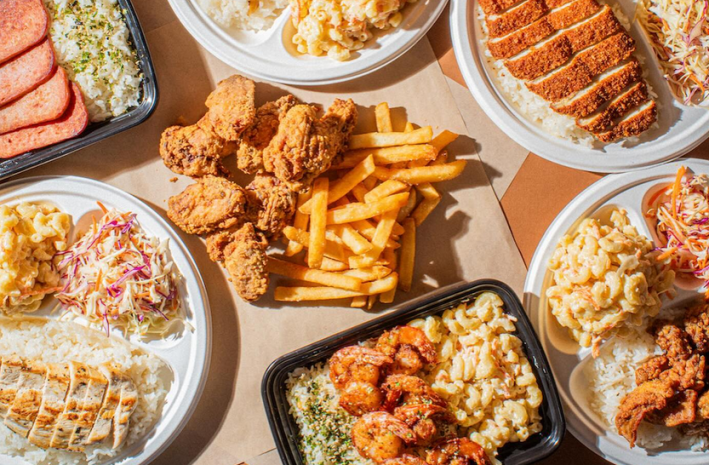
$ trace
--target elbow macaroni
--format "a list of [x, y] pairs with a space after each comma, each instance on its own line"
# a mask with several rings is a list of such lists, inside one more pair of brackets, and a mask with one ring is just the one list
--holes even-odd
[[671, 290], [674, 279], [674, 271], [664, 269], [656, 262], [652, 244], [646, 237], [638, 234], [623, 210], [613, 210], [610, 219], [611, 225], [602, 225], [597, 219], [585, 219], [574, 235], [566, 235], [561, 239], [548, 264], [548, 268], [552, 273], [552, 282], [546, 293], [552, 313], [561, 325], [568, 328], [573, 338], [583, 347], [593, 346], [595, 355], [602, 340], [608, 338], [626, 321], [634, 325], [639, 325], [645, 316], [655, 316], [659, 311], [661, 304], [660, 294]]
[[433, 368], [425, 370], [423, 378], [442, 396], [447, 400], [464, 434], [485, 448], [490, 457], [494, 457], [497, 449], [507, 443], [524, 441], [531, 435], [542, 430], [541, 418], [539, 411], [543, 398], [530, 364], [522, 348], [522, 341], [513, 334], [516, 330], [513, 318], [504, 312], [503, 303], [499, 296], [491, 292], [479, 294], [472, 305], [465, 303], [444, 312], [442, 317], [432, 316], [412, 321], [410, 325], [421, 329], [437, 348], [439, 360]]
[[52, 206], [27, 203], [22, 203], [14, 207], [4, 205], [0, 206], [0, 311], [7, 314], [18, 312], [31, 312], [37, 310], [44, 296], [52, 291], [59, 285], [60, 275], [52, 264], [52, 260], [55, 254], [66, 249], [71, 222], [69, 215]]

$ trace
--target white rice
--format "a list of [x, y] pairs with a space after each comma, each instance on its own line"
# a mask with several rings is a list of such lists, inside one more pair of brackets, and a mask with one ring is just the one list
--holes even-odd
[[258, 6], [255, 11], [249, 13], [249, 0], [197, 0], [198, 4], [207, 14], [211, 19], [224, 28], [231, 29], [249, 31], [261, 31], [269, 29], [273, 24], [276, 19], [288, 5], [288, 0], [260, 0]]
[[50, 33], [58, 63], [66, 70], [70, 78], [81, 88], [91, 121], [97, 122], [121, 115], [140, 104], [141, 94], [141, 84], [143, 77], [136, 54], [130, 40], [130, 33], [117, 0], [43, 0], [52, 18]]
[[40, 318], [28, 318], [13, 320], [2, 318], [0, 322], [0, 355], [14, 354], [48, 363], [75, 361], [94, 366], [110, 361], [119, 365], [133, 380], [138, 390], [138, 401], [136, 409], [130, 419], [130, 428], [126, 442], [117, 450], [113, 450], [108, 442], [87, 447], [84, 454], [55, 449], [46, 450], [33, 445], [3, 425], [0, 425], [0, 454], [22, 458], [30, 463], [43, 465], [56, 464], [69, 465], [94, 464], [119, 455], [124, 448], [144, 438], [150, 431], [160, 416], [169, 387], [169, 368], [159, 357], [147, 353], [115, 337], [108, 338], [105, 334], [72, 323]]

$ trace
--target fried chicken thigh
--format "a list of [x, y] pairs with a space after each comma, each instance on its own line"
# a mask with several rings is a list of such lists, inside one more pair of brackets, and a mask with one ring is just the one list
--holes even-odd
[[199, 179], [197, 183], [190, 185], [181, 193], [169, 199], [167, 212], [169, 219], [188, 234], [205, 234], [220, 229], [224, 229], [241, 225], [244, 219], [246, 210], [246, 195], [244, 190], [238, 185], [223, 178], [208, 176]]
[[299, 191], [304, 189], [318, 176], [329, 168], [334, 160], [343, 153], [349, 137], [353, 130], [357, 120], [357, 110], [352, 100], [345, 101], [337, 99], [322, 118], [318, 119], [316, 107], [308, 105], [296, 105], [289, 110], [281, 122], [277, 133], [264, 152], [264, 165], [266, 170], [273, 173], [293, 190]]
[[238, 75], [234, 75], [218, 83], [216, 88], [207, 98], [206, 105], [209, 109], [206, 116], [219, 136], [228, 141], [237, 141], [245, 129], [254, 123], [255, 115], [255, 83], [249, 79]]
[[257, 229], [262, 230], [268, 237], [278, 237], [285, 226], [290, 223], [295, 212], [296, 202], [296, 195], [284, 183], [274, 176], [266, 174], [258, 174], [250, 184], [245, 188], [247, 199], [247, 216]]

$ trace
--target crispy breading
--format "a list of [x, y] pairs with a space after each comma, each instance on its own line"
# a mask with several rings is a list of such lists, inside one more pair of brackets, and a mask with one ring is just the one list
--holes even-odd
[[697, 392], [693, 390], [687, 390], [679, 392], [670, 400], [665, 408], [647, 415], [646, 420], [651, 423], [656, 424], [661, 424], [668, 427], [674, 427], [694, 422], [696, 417], [697, 402], [698, 396]]
[[549, 11], [545, 0], [527, 0], [518, 6], [498, 16], [491, 16], [486, 19], [489, 37], [494, 38], [501, 37], [512, 32], [528, 25], [540, 18]]
[[485, 14], [488, 15], [498, 14], [510, 8], [521, 1], [519, 0], [480, 0], [479, 4]]
[[690, 308], [685, 317], [684, 328], [691, 338], [697, 350], [702, 353], [709, 352], [709, 305], [704, 303], [703, 303]]
[[246, 129], [242, 135], [237, 152], [237, 165], [240, 170], [249, 174], [254, 174], [264, 170], [263, 159], [263, 151], [269, 144], [272, 139], [276, 134], [280, 123], [283, 119], [288, 111], [297, 103], [297, 99], [289, 94], [272, 102], [268, 102], [257, 109], [254, 123]]
[[236, 184], [223, 178], [211, 176], [206, 176], [199, 179], [197, 183], [190, 185], [181, 193], [169, 198], [167, 215], [176, 225], [189, 234], [205, 234], [219, 229], [223, 229], [239, 225], [245, 220], [246, 206], [246, 194], [242, 188]]
[[660, 355], [652, 358], [643, 363], [636, 371], [635, 375], [636, 385], [639, 385], [645, 382], [659, 378], [662, 373], [670, 367], [670, 362], [668, 357], [664, 355]]
[[697, 414], [700, 420], [709, 420], [709, 391], [704, 391], [700, 396], [697, 403]]
[[607, 143], [612, 142], [621, 138], [625, 138], [639, 135], [648, 130], [657, 120], [657, 105], [653, 100], [643, 106], [640, 111], [634, 113], [617, 123], [610, 131], [602, 133], [594, 134], [601, 141]]
[[592, 85], [591, 89], [585, 91], [580, 95], [569, 98], [553, 104], [551, 106], [554, 111], [577, 118], [584, 118], [596, 111], [604, 104], [620, 94], [627, 86], [640, 80], [642, 76], [642, 69], [639, 62], [633, 57], [626, 64], [622, 65], [615, 71]]
[[239, 75], [234, 75], [218, 83], [216, 88], [208, 97], [205, 103], [209, 109], [206, 116], [219, 136], [228, 141], [237, 141], [244, 130], [253, 124], [255, 117], [255, 85], [253, 81]]
[[[268, 258], [266, 252], [268, 242], [264, 235], [257, 232], [251, 223], [247, 223], [237, 230], [228, 232], [229, 237], [225, 239], [219, 239], [219, 243], [224, 245], [222, 250], [223, 263], [230, 276], [230, 281], [241, 298], [246, 301], [256, 301], [267, 292], [269, 283], [269, 275], [266, 269]], [[213, 239], [213, 243], [218, 242]]]
[[687, 360], [692, 354], [692, 348], [690, 344], [690, 339], [688, 335], [684, 330], [674, 323], [667, 320], [656, 320], [648, 330], [655, 338], [656, 343], [666, 354], [671, 360], [680, 359]]
[[642, 384], [629, 393], [621, 400], [615, 420], [616, 427], [618, 431], [629, 443], [631, 448], [634, 447], [637, 437], [637, 431], [642, 421], [648, 414], [664, 409], [675, 393], [673, 386], [666, 380], [657, 379]]
[[247, 216], [256, 228], [264, 232], [267, 236], [278, 237], [285, 226], [291, 223], [296, 208], [296, 194], [288, 188], [288, 186], [277, 178], [269, 174], [258, 174], [250, 184], [245, 188], [247, 199]]
[[642, 81], [637, 83], [611, 101], [606, 108], [587, 118], [577, 120], [577, 125], [583, 129], [593, 133], [598, 133], [606, 131], [612, 128], [614, 120], [621, 117], [637, 106], [648, 100], [649, 96], [645, 82]]
[[172, 126], [163, 131], [160, 144], [160, 155], [166, 167], [176, 173], [196, 178], [209, 175], [216, 176], [228, 176], [229, 172], [222, 164], [221, 159], [234, 153], [236, 147], [234, 143], [226, 141], [217, 135], [212, 129], [210, 123], [203, 117], [197, 124], [186, 126]]

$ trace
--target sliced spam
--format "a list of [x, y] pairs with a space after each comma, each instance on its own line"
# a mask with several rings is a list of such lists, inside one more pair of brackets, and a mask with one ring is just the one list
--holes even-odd
[[51, 77], [56, 67], [53, 46], [48, 38], [18, 56], [0, 65], [0, 107], [26, 94]]
[[0, 5], [0, 64], [19, 54], [41, 41], [47, 34], [49, 19], [42, 0], [1, 0]]
[[86, 127], [89, 121], [88, 112], [84, 104], [80, 88], [72, 82], [72, 97], [69, 106], [63, 115], [56, 120], [31, 126], [0, 135], [0, 158], [10, 158], [27, 152], [63, 141], [79, 135]]
[[64, 114], [71, 100], [70, 86], [66, 73], [61, 67], [57, 67], [53, 76], [47, 81], [36, 89], [11, 103], [0, 108], [0, 134], [2, 134], [25, 127], [57, 119]]

